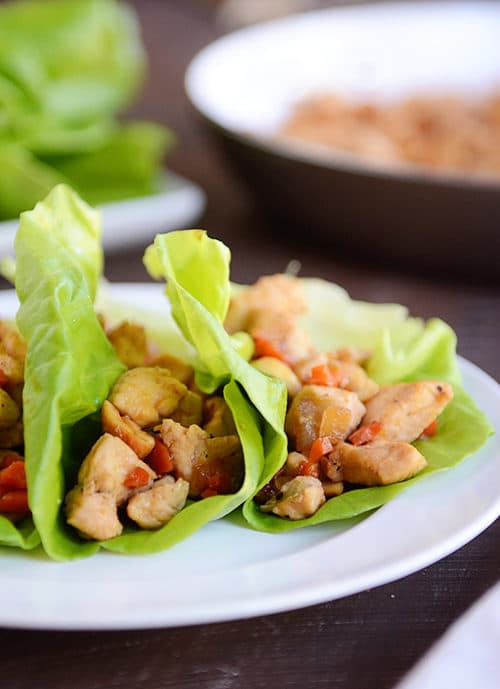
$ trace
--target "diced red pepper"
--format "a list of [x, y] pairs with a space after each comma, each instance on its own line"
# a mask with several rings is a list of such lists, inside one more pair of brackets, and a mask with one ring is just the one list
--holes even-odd
[[304, 476], [311, 476], [320, 479], [320, 469], [318, 461], [303, 461], [299, 467], [299, 475]]
[[20, 461], [24, 461], [24, 458], [19, 454], [15, 452], [7, 452], [4, 456], [0, 461], [0, 470], [5, 468], [14, 463]]
[[311, 374], [305, 383], [308, 385], [316, 385], [332, 387], [345, 387], [348, 381], [346, 376], [341, 371], [341, 370], [333, 366], [326, 364], [316, 366], [311, 369]]
[[145, 460], [153, 470], [159, 475], [163, 475], [172, 472], [174, 469], [174, 462], [167, 447], [159, 438], [155, 437], [155, 447]]
[[0, 388], [4, 388], [9, 382], [9, 378], [1, 368], [0, 370]]
[[255, 351], [254, 356], [255, 358], [266, 357], [273, 357], [288, 363], [284, 353], [272, 342], [270, 338], [260, 331], [255, 331], [252, 335], [254, 341]]
[[0, 471], [0, 486], [4, 487], [11, 490], [26, 490], [26, 480], [25, 465], [23, 461], [14, 461]]
[[11, 491], [4, 494], [0, 497], [0, 514], [14, 514], [16, 515], [29, 514], [30, 511], [28, 503], [27, 490], [19, 490], [17, 491]]
[[315, 440], [312, 445], [308, 456], [309, 462], [318, 463], [322, 456], [327, 454], [333, 450], [333, 446], [331, 441], [329, 437], [320, 437]]
[[133, 489], [145, 486], [149, 483], [150, 479], [149, 475], [147, 471], [141, 467], [136, 467], [130, 471], [126, 477], [123, 483], [128, 488]]
[[382, 430], [382, 424], [379, 422], [374, 422], [362, 425], [354, 432], [348, 437], [348, 441], [357, 446], [363, 445], [368, 443], [372, 441]]
[[420, 436], [421, 439], [424, 439], [432, 437], [437, 433], [438, 425], [438, 420], [436, 419], [430, 423], [424, 430]]

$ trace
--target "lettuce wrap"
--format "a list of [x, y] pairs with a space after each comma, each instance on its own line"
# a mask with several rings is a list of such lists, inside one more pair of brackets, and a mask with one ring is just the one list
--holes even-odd
[[[31, 211], [22, 214], [16, 241], [16, 287], [20, 302], [17, 318], [18, 326], [28, 345], [25, 371], [24, 402], [25, 456], [29, 501], [35, 525], [46, 553], [54, 559], [65, 560], [91, 555], [101, 548], [126, 553], [150, 553], [168, 548], [189, 535], [207, 522], [229, 513], [254, 493], [264, 466], [264, 455], [259, 416], [234, 378], [225, 377], [223, 395], [232, 412], [242, 445], [245, 465], [244, 481], [236, 494], [219, 495], [189, 504], [166, 525], [154, 531], [145, 531], [128, 526], [119, 537], [102, 543], [82, 540], [66, 523], [62, 507], [65, 495], [75, 483], [80, 464], [101, 432], [98, 413], [113, 384], [125, 369], [108, 339], [96, 315], [94, 304], [103, 262], [100, 240], [100, 215], [89, 207], [68, 187], [60, 185]], [[165, 326], [156, 326], [162, 335], [156, 341], [175, 340], [175, 355], [193, 359], [193, 351], [178, 333], [171, 333], [172, 322], [165, 307]], [[270, 389], [281, 393], [281, 385], [261, 376], [262, 391]], [[210, 306], [219, 314], [218, 295], [211, 295]], [[205, 355], [201, 347], [194, 361], [203, 364]], [[24, 532], [18, 529], [16, 545], [20, 545]], [[16, 529], [13, 525], [6, 524], [5, 529]]]
[[[262, 512], [251, 497], [243, 505], [243, 516], [252, 528], [272, 532], [279, 532], [334, 520], [348, 519], [370, 511], [384, 504], [404, 489], [431, 473], [452, 467], [481, 447], [493, 430], [487, 419], [463, 389], [457, 362], [455, 334], [447, 324], [437, 318], [425, 323], [419, 319], [409, 317], [405, 307], [392, 304], [374, 304], [351, 300], [345, 291], [337, 286], [317, 279], [303, 279], [302, 283], [309, 311], [300, 324], [319, 351], [331, 350], [341, 346], [359, 346], [373, 350], [367, 373], [379, 384], [430, 379], [448, 380], [454, 390], [454, 398], [440, 417], [439, 433], [432, 438], [414, 443], [429, 463], [427, 468], [413, 479], [386, 486], [354, 489], [329, 500], [310, 518], [292, 521]], [[286, 392], [270, 384], [274, 379], [268, 378], [268, 385], [234, 348], [234, 339], [225, 332], [223, 322], [230, 294], [229, 271], [230, 250], [219, 242], [209, 239], [201, 230], [159, 236], [145, 255], [145, 263], [153, 276], [167, 278], [167, 291], [174, 317], [185, 336], [204, 355], [198, 379], [199, 386], [209, 393], [224, 380], [234, 378], [239, 382], [261, 416], [265, 455], [265, 460], [257, 491], [268, 483], [285, 462], [287, 454], [287, 440], [284, 430], [286, 407]]]

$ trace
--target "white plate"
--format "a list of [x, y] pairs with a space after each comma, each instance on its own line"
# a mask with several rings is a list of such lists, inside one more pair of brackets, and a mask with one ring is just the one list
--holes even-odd
[[[341, 525], [325, 525], [279, 535], [258, 533], [225, 521], [209, 524], [187, 540], [164, 553], [141, 557], [125, 556], [103, 552], [87, 560], [68, 563], [50, 563], [42, 555], [1, 548], [0, 588], [7, 592], [0, 608], [0, 626], [73, 630], [82, 629], [118, 629], [164, 627], [220, 621], [283, 611], [331, 600], [400, 578], [432, 563], [466, 544], [500, 515], [500, 443], [497, 435], [479, 452], [454, 469], [427, 478], [363, 520]], [[466, 389], [500, 430], [500, 386], [476, 366], [462, 359], [460, 363]], [[165, 308], [161, 289], [155, 285], [114, 285], [111, 294], [124, 302], [156, 309]], [[12, 315], [16, 310], [14, 292], [0, 293], [1, 315]]]
[[[146, 246], [157, 233], [190, 228], [197, 220], [205, 208], [205, 194], [198, 185], [170, 171], [165, 175], [162, 190], [156, 194], [101, 205], [103, 225], [103, 245], [105, 250], [115, 250], [137, 245]], [[18, 225], [18, 219], [0, 222], [0, 256], [14, 251], [14, 240]]]

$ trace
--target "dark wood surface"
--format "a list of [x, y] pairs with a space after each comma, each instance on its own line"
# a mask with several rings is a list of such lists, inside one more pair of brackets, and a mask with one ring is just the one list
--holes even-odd
[[[61, 633], [0, 630], [1, 685], [10, 689], [108, 689], [115, 686], [130, 689], [267, 689], [272, 686], [309, 688], [384, 689], [392, 687], [446, 628], [500, 576], [500, 520], [477, 538], [452, 556], [402, 580], [337, 601], [296, 611], [256, 619], [177, 629], [104, 633]], [[276, 228], [252, 200], [189, 105], [183, 93], [183, 72], [190, 58], [220, 31], [212, 22], [209, 3], [169, 0], [136, 0], [151, 60], [149, 83], [134, 113], [170, 124], [178, 135], [178, 146], [170, 161], [170, 167], [203, 185], [208, 195], [208, 207], [200, 225], [232, 246], [234, 280], [250, 281], [263, 273], [282, 270], [293, 257], [302, 262], [302, 275], [319, 275], [344, 285], [354, 297], [375, 301], [394, 301], [407, 304], [416, 316], [439, 315], [451, 324], [459, 336], [459, 351], [499, 380], [500, 292], [494, 285], [447, 280], [444, 272], [438, 278], [400, 270], [389, 264], [359, 265], [353, 256], [314, 245], [305, 233], [303, 243], [287, 237], [284, 228]], [[112, 280], [142, 281], [148, 279], [140, 264], [141, 249], [108, 256], [106, 274]]]

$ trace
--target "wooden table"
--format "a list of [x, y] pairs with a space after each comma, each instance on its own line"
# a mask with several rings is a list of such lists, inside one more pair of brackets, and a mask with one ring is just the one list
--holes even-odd
[[[308, 688], [383, 689], [392, 687], [446, 628], [500, 576], [500, 520], [463, 549], [434, 565], [400, 581], [339, 600], [301, 610], [256, 619], [176, 629], [104, 633], [61, 633], [0, 630], [1, 686], [11, 689], [109, 689], [116, 686], [131, 689], [268, 689], [275, 686]], [[169, 123], [179, 136], [178, 146], [170, 161], [171, 167], [202, 185], [208, 194], [208, 207], [200, 225], [233, 247], [233, 278], [249, 282], [262, 273], [281, 271], [292, 257], [301, 260], [303, 275], [317, 275], [343, 284], [354, 297], [375, 301], [394, 301], [407, 304], [414, 314], [426, 317], [437, 314], [449, 322], [459, 335], [459, 352], [500, 380], [500, 293], [498, 287], [402, 273], [387, 265], [358, 265], [349, 255], [307, 244], [292, 243], [274, 229], [235, 176], [183, 95], [183, 72], [191, 56], [216, 35], [208, 5], [187, 0], [136, 0], [151, 58], [150, 80], [136, 114]], [[146, 280], [139, 249], [108, 257], [106, 273], [111, 280]]]

